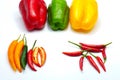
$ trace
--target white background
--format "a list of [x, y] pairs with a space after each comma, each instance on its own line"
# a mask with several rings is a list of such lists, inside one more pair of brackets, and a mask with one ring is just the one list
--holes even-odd
[[[70, 25], [69, 25], [67, 29], [63, 31], [52, 31], [46, 23], [44, 29], [40, 31], [36, 31], [28, 32], [25, 27], [22, 20], [18, 7], [20, 0], [1, 0], [0, 3], [0, 54], [0, 79], [3, 80], [120, 80], [120, 75], [119, 77], [120, 71], [120, 43], [119, 35], [120, 33], [120, 5], [120, 1], [118, 0], [97, 0], [98, 4], [99, 12], [99, 17], [97, 22], [94, 28], [91, 32], [84, 34], [86, 33], [78, 33], [74, 31], [71, 30]], [[16, 39], [20, 34], [26, 34], [26, 35], [28, 42], [29, 49], [31, 48], [33, 43], [36, 38], [37, 40], [36, 46], [42, 46], [45, 48], [47, 55], [47, 59], [45, 65], [41, 68], [35, 67], [37, 70], [37, 72], [33, 72], [27, 65], [26, 70], [21, 73], [17, 72], [14, 72], [11, 68], [8, 61], [7, 55], [7, 51], [8, 47], [12, 40]], [[90, 65], [86, 59], [85, 58], [83, 72], [80, 71], [79, 66], [79, 58], [81, 57], [74, 57], [76, 58], [66, 56], [62, 54], [62, 51], [72, 51], [79, 50], [78, 48], [72, 45], [67, 42], [69, 40], [76, 42], [81, 42], [97, 44], [106, 43], [112, 41], [112, 44], [108, 46], [106, 50], [107, 56], [107, 61], [105, 65], [107, 70], [105, 73], [99, 65], [98, 65], [100, 69], [101, 73], [100, 74]], [[50, 4], [51, 0], [45, 0], [46, 4]], [[73, 0], [67, 0], [69, 7], [72, 1]]]

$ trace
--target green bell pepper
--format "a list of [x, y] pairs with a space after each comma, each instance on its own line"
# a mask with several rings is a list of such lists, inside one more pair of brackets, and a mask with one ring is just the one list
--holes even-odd
[[67, 28], [69, 20], [69, 8], [65, 0], [52, 0], [52, 1], [48, 8], [48, 23], [51, 29], [55, 31], [60, 30], [65, 30], [63, 29]]

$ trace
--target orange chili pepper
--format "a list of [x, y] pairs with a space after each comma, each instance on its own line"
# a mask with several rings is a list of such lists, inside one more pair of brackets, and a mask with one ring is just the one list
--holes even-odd
[[10, 65], [15, 72], [17, 70], [14, 60], [14, 54], [16, 46], [18, 43], [18, 41], [21, 35], [18, 37], [18, 39], [12, 41], [8, 48], [8, 58]]
[[[38, 66], [41, 67], [45, 64], [46, 58], [46, 53], [43, 47], [36, 47], [34, 50], [32, 57], [33, 63]], [[39, 59], [39, 54], [40, 56], [40, 62]]]
[[39, 62], [38, 56], [39, 52], [39, 47], [35, 47], [33, 52], [32, 59], [33, 63], [39, 67], [41, 66]]
[[16, 66], [19, 72], [22, 72], [22, 68], [20, 64], [20, 58], [22, 50], [24, 46], [24, 35], [23, 38], [20, 42], [19, 40], [19, 42], [16, 46], [15, 50], [15, 54], [14, 59]]
[[41, 67], [45, 64], [46, 60], [46, 53], [44, 48], [43, 47], [39, 47], [40, 51], [41, 63]]

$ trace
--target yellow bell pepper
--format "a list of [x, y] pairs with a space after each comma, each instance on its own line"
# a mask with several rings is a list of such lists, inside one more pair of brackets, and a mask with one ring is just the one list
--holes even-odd
[[93, 29], [94, 26], [98, 18], [98, 6], [96, 0], [73, 0], [72, 4], [70, 8], [70, 22], [72, 29], [76, 31], [87, 32]]

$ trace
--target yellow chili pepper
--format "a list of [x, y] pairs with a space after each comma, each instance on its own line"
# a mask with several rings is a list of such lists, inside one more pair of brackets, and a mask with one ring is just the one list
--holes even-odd
[[20, 37], [19, 35], [18, 39], [12, 41], [9, 46], [8, 49], [8, 58], [10, 65], [15, 72], [17, 70], [14, 60], [14, 54], [17, 43], [18, 45], [18, 41]]
[[19, 72], [22, 72], [22, 68], [20, 64], [20, 58], [22, 51], [22, 50], [24, 46], [24, 36], [23, 39], [20, 41], [19, 42], [16, 46], [15, 51], [14, 60], [17, 68]]
[[72, 29], [76, 31], [87, 32], [93, 29], [94, 26], [97, 20], [98, 16], [98, 6], [96, 0], [73, 0], [72, 4], [70, 8], [70, 22]]

